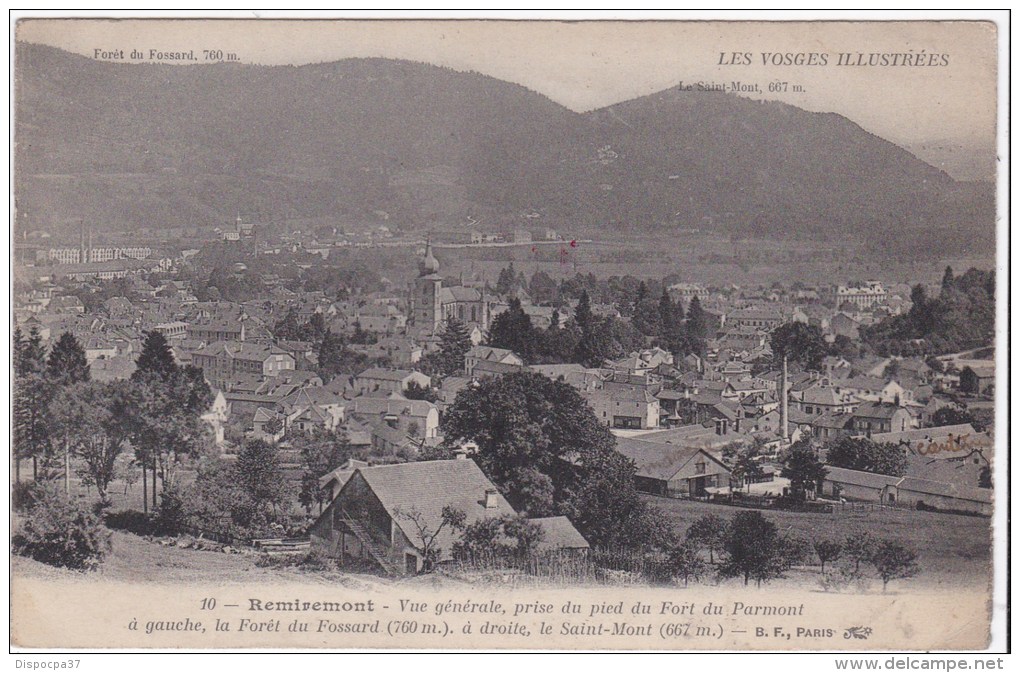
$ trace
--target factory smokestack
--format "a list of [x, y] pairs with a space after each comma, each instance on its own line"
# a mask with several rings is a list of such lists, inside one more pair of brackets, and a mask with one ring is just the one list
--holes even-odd
[[782, 363], [782, 369], [780, 387], [780, 436], [783, 442], [787, 442], [789, 438], [788, 425], [788, 382], [787, 357], [784, 355]]

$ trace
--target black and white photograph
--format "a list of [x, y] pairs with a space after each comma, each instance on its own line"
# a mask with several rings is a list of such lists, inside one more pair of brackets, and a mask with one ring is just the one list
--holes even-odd
[[1001, 59], [1008, 21], [363, 20], [35, 17], [12, 19], [10, 644], [18, 649], [447, 650], [1005, 651], [1005, 556], [1008, 510], [1008, 253]]

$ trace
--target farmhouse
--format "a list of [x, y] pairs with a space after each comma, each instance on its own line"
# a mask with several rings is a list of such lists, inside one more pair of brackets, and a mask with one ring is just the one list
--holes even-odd
[[[366, 563], [378, 566], [392, 575], [414, 574], [423, 568], [424, 552], [423, 531], [439, 532], [434, 541], [439, 563], [452, 560], [452, 548], [457, 539], [458, 532], [442, 526], [444, 508], [451, 507], [464, 513], [468, 525], [479, 520], [517, 514], [473, 461], [466, 459], [427, 461], [356, 468], [342, 485], [336, 497], [311, 528], [312, 547], [340, 560], [341, 564]], [[587, 543], [565, 517], [535, 520], [542, 526], [545, 548], [566, 549], [587, 547]], [[338, 482], [345, 475], [337, 475]]]
[[730, 486], [730, 470], [725, 464], [704, 449], [690, 446], [681, 446], [644, 441], [636, 439], [617, 437], [617, 451], [634, 461], [636, 466], [635, 485], [638, 490], [648, 493], [672, 497], [701, 497], [707, 494], [705, 489]]
[[989, 515], [992, 510], [992, 490], [988, 489], [909, 476], [901, 477], [878, 474], [829, 466], [822, 487], [822, 494], [832, 497], [920, 509], [924, 507], [953, 512]]

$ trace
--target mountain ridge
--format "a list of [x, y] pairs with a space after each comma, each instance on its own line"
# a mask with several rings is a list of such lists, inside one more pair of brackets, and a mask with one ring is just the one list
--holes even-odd
[[865, 243], [891, 226], [937, 231], [948, 241], [984, 249], [994, 242], [994, 215], [985, 186], [959, 183], [903, 148], [872, 134], [839, 114], [806, 111], [784, 103], [753, 100], [716, 92], [680, 92], [676, 87], [587, 112], [577, 113], [526, 87], [483, 75], [425, 63], [365, 58], [293, 66], [124, 64], [100, 62], [51, 47], [18, 43], [16, 54], [16, 182], [20, 225], [66, 232], [84, 216], [107, 230], [224, 224], [238, 212], [272, 223], [311, 217], [363, 223], [384, 215], [391, 225], [422, 228], [481, 219], [490, 229], [542, 224], [562, 228], [628, 227], [636, 232], [695, 226], [740, 236], [819, 236]]

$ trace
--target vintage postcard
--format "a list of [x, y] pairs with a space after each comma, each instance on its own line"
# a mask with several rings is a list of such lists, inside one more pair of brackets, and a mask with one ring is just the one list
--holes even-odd
[[1005, 582], [1004, 531], [1008, 426], [998, 382], [1007, 253], [997, 239], [1000, 26], [983, 21], [129, 20], [21, 18], [14, 31], [11, 545], [11, 645], [26, 651], [64, 649], [807, 650], [811, 651], [986, 650], [1007, 606], [992, 595]]

